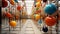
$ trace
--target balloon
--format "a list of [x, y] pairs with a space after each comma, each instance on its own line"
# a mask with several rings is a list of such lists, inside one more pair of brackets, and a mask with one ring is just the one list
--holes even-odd
[[16, 27], [17, 23], [16, 25], [16, 21], [10, 21], [9, 25], [12, 27]]
[[47, 27], [43, 27], [42, 30], [43, 32], [47, 32], [48, 30], [48, 28]]
[[5, 15], [7, 16], [5, 17], [12, 18], [12, 15], [11, 14], [7, 12]]
[[41, 17], [39, 14], [35, 14], [35, 20], [39, 20]]
[[13, 5], [15, 5], [14, 0], [10, 0], [10, 4]]
[[39, 8], [41, 5], [40, 1], [39, 3], [38, 1], [36, 4], [36, 8], [37, 6]]
[[36, 10], [35, 14], [41, 13], [41, 10]]
[[41, 2], [41, 0], [36, 0], [36, 2], [40, 2], [39, 1]]
[[17, 8], [17, 10], [21, 10], [21, 6], [18, 5]]
[[45, 13], [49, 14], [50, 15], [56, 12], [57, 8], [54, 4], [50, 3], [51, 4], [46, 5], [44, 8]]
[[18, 3], [18, 0], [13, 0], [17, 3]]
[[38, 22], [39, 25], [42, 24], [42, 19], [39, 19]]
[[8, 2], [4, 0], [2, 0], [2, 7], [4, 8], [8, 6]]
[[37, 6], [36, 10], [40, 9], [38, 8]]
[[43, 2], [47, 2], [47, 0], [43, 0]]
[[46, 25], [51, 26], [55, 25], [57, 21], [55, 17], [49, 16], [45, 18], [45, 21]]

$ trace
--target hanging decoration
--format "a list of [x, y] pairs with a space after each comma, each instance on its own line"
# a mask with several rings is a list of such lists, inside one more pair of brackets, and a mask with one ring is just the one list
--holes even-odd
[[40, 2], [36, 2], [36, 7], [38, 7], [38, 9], [41, 5], [41, 3]]
[[51, 3], [49, 4], [44, 7], [45, 14], [46, 13], [48, 14], [51, 15], [56, 12], [57, 8], [53, 3]]
[[17, 3], [18, 3], [18, 0], [13, 0]]
[[5, 15], [7, 16], [5, 17], [12, 18], [12, 15], [8, 12], [7, 11]]
[[43, 26], [42, 31], [44, 32], [48, 32], [48, 28], [45, 26]]
[[17, 11], [18, 9], [20, 11], [22, 7], [18, 5], [17, 7]]
[[47, 0], [42, 0], [43, 2], [47, 2]]
[[38, 22], [39, 25], [42, 24], [42, 19], [39, 19]]
[[49, 16], [45, 18], [45, 21], [46, 25], [51, 26], [55, 25], [57, 22], [56, 18], [52, 16]]
[[39, 14], [34, 14], [35, 20], [39, 20], [41, 17]]
[[16, 21], [10, 21], [9, 25], [12, 27], [16, 27], [17, 24]]
[[15, 4], [14, 0], [10, 0], [10, 4], [12, 5], [16, 5]]
[[2, 0], [2, 7], [4, 8], [8, 6], [8, 2], [4, 0]]
[[41, 0], [36, 0], [36, 2], [41, 2]]

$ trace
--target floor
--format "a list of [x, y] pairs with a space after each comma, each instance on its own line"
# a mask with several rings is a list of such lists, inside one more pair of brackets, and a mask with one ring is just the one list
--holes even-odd
[[[17, 24], [16, 28], [14, 28], [14, 29], [9, 26], [8, 19], [6, 19], [4, 20], [3, 18], [2, 23], [2, 33], [0, 34], [51, 34], [51, 33], [52, 32], [52, 34], [57, 34], [56, 33], [56, 30], [55, 32], [56, 29], [52, 29], [56, 27], [54, 25], [51, 30], [53, 31], [49, 31], [46, 33], [45, 33], [42, 31], [40, 31], [40, 29], [42, 26], [41, 27], [38, 25], [36, 25], [35, 21], [31, 19], [28, 19], [16, 20]], [[60, 32], [58, 32], [58, 34], [60, 34]], [[60, 31], [60, 29], [58, 30]]]

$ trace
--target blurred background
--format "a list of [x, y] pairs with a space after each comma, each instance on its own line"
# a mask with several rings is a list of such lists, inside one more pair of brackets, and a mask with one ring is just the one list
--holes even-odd
[[1, 34], [60, 34], [60, 0], [2, 0], [2, 9], [1, 7], [2, 13], [1, 11], [2, 15], [2, 19], [1, 30]]

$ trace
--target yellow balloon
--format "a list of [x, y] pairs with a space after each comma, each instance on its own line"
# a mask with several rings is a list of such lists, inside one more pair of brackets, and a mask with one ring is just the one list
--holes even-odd
[[14, 0], [10, 0], [10, 4], [12, 5], [16, 5], [15, 4]]
[[39, 8], [41, 5], [40, 1], [39, 3], [38, 1], [36, 4], [36, 8], [37, 6]]
[[17, 23], [16, 25], [16, 21], [10, 21], [9, 25], [12, 27], [16, 27]]
[[40, 14], [36, 14], [35, 17], [36, 20], [39, 20], [41, 18]]

